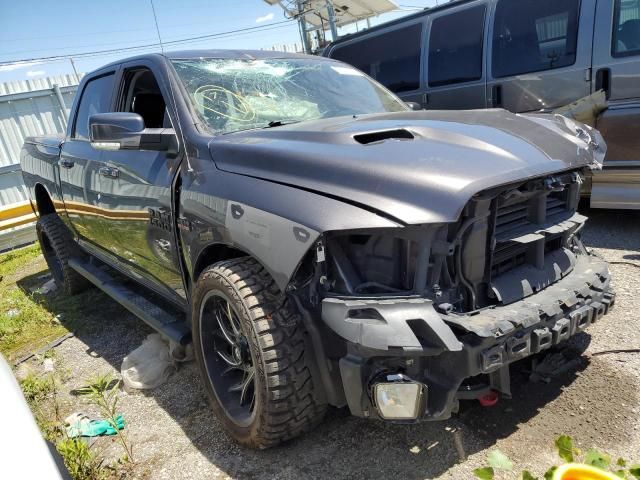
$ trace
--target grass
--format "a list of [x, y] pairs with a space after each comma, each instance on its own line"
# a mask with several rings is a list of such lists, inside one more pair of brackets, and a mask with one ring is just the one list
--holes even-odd
[[[65, 328], [57, 322], [54, 314], [46, 307], [40, 294], [31, 291], [44, 284], [46, 280], [37, 278], [46, 273], [47, 267], [41, 255], [39, 247], [35, 245], [10, 252], [0, 256], [0, 326], [0, 352], [11, 360], [27, 346], [44, 344], [54, 338], [66, 332]], [[23, 282], [27, 277], [31, 281]]]
[[58, 390], [61, 380], [55, 372], [44, 375], [30, 374], [20, 382], [25, 397], [35, 417], [37, 423], [45, 439], [53, 444], [61, 456], [72, 479], [77, 480], [106, 480], [110, 478], [119, 478], [118, 471], [122, 469], [117, 464], [108, 468], [104, 465], [104, 461], [90, 444], [81, 438], [69, 438], [63, 421], [60, 417], [60, 406], [58, 402]]
[[[96, 288], [90, 288], [82, 293], [71, 297], [56, 291], [45, 295], [38, 291], [49, 279], [48, 269], [38, 246], [34, 245], [0, 255], [0, 352], [11, 362], [24, 355], [40, 350], [53, 340], [70, 331], [79, 336], [88, 333], [94, 333], [114, 318], [122, 317], [124, 309]], [[112, 465], [105, 464], [101, 451], [90, 446], [84, 440], [68, 438], [60, 412], [59, 391], [63, 384], [64, 369], [57, 365], [55, 372], [43, 374], [30, 373], [20, 383], [26, 399], [45, 438], [55, 445], [71, 475], [74, 480], [98, 480], [114, 478], [124, 478], [131, 468], [131, 446], [122, 432], [118, 432], [118, 438], [126, 455]], [[109, 419], [114, 416], [117, 403], [117, 385], [107, 382], [107, 386], [92, 380], [87, 388], [89, 400], [95, 403]], [[37, 361], [56, 357], [55, 351], [50, 349], [35, 357]]]
[[[80, 294], [71, 297], [55, 292], [43, 296], [38, 290], [49, 279], [47, 266], [38, 246], [34, 245], [13, 251], [0, 256], [0, 352], [11, 362], [23, 355], [36, 351], [58, 337], [70, 331], [80, 333], [96, 327], [112, 315], [122, 312], [122, 308], [97, 289], [91, 288]], [[94, 320], [87, 323], [87, 319]]]

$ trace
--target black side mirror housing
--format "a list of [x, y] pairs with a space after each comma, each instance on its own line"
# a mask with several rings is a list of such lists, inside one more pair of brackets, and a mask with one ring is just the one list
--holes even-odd
[[166, 151], [174, 155], [177, 153], [177, 138], [173, 128], [145, 128], [144, 121], [139, 114], [128, 112], [111, 112], [91, 115], [89, 119], [89, 135], [92, 146], [97, 149], [104, 150], [143, 150]]
[[416, 111], [421, 110], [423, 109], [421, 104], [417, 102], [410, 102], [412, 101], [404, 103], [412, 110]]

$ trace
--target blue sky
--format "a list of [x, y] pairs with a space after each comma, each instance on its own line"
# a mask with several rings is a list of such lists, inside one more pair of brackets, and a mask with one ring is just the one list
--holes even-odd
[[[156, 44], [158, 40], [150, 0], [0, 0], [0, 62]], [[298, 42], [299, 36], [296, 23], [269, 26], [285, 19], [280, 6], [270, 6], [262, 0], [154, 0], [160, 33], [164, 42], [252, 27], [262, 27], [262, 30], [231, 34], [167, 48], [175, 50], [198, 48], [218, 48], [257, 49]], [[23, 80], [73, 72], [69, 59], [17, 65], [0, 66], [0, 82]], [[143, 49], [74, 59], [78, 72], [87, 72], [111, 61], [140, 53], [159, 51], [157, 45]], [[435, 5], [437, 0], [395, 0], [403, 9], [372, 19], [372, 25], [412, 13], [417, 9]], [[341, 33], [352, 31], [355, 27], [346, 27]]]

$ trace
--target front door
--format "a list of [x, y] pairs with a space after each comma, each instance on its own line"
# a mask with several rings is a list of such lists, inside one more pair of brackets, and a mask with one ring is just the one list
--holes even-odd
[[439, 14], [434, 14], [429, 17], [429, 31], [427, 47], [428, 55], [426, 65], [428, 87], [424, 107], [431, 109], [470, 109], [486, 107], [485, 91], [486, 87], [486, 79], [483, 65], [484, 33], [488, 7], [486, 1], [480, 1], [449, 9]]
[[490, 48], [488, 52], [489, 78], [487, 85], [488, 106], [501, 107], [514, 112], [526, 112], [552, 109], [566, 105], [590, 94], [591, 53], [595, 0], [497, 0], [493, 16]]
[[[103, 212], [103, 228], [109, 232], [108, 239], [103, 245], [111, 254], [116, 256], [121, 267], [148, 287], [167, 295], [181, 304], [185, 297], [172, 215], [172, 183], [179, 165], [178, 158], [163, 152], [146, 150], [103, 151], [103, 165], [100, 171], [100, 207]], [[146, 128], [171, 128], [172, 124], [166, 106], [166, 90], [159, 85], [150, 67], [138, 64], [123, 66], [118, 97], [115, 102], [115, 111], [139, 113], [143, 118]]]

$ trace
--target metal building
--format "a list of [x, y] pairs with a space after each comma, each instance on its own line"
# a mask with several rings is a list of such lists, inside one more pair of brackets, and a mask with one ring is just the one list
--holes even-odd
[[69, 111], [81, 76], [71, 74], [61, 76], [0, 84], [0, 252], [35, 240], [34, 219], [23, 183], [20, 168], [20, 149], [26, 136], [61, 133], [65, 131]]

